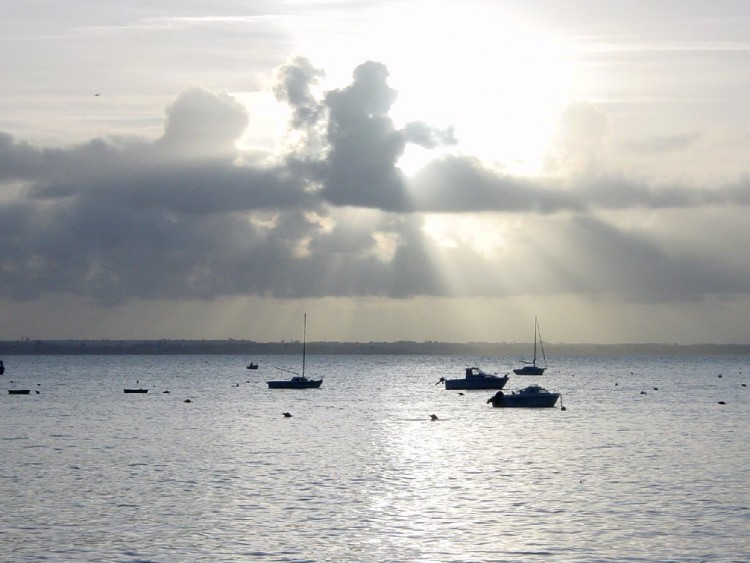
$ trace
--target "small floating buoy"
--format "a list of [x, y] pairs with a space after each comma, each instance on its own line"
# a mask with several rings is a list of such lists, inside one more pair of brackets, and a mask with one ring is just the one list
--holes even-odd
[[187, 399], [183, 402], [188, 403], [192, 403], [192, 400], [188, 398], [189, 399]]
[[645, 395], [648, 393], [644, 390], [640, 392], [641, 395]]
[[723, 405], [727, 404], [724, 402], [726, 401], [719, 401], [718, 404]]
[[653, 391], [654, 389], [655, 391], [659, 389], [657, 387], [653, 387]]
[[284, 412], [282, 413], [284, 417], [288, 418], [292, 417], [292, 414], [288, 412]]
[[462, 396], [465, 394], [463, 392], [459, 392], [458, 395]]
[[718, 376], [718, 378], [722, 378], [723, 377], [720, 373]]
[[168, 390], [163, 391], [164, 394], [168, 394], [171, 392]]
[[430, 417], [432, 421], [436, 421], [439, 420], [437, 415], [433, 414], [431, 414]]

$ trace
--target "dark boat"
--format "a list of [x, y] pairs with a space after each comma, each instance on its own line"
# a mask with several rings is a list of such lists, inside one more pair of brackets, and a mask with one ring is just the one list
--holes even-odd
[[123, 393], [148, 393], [148, 389], [138, 388], [139, 389], [131, 388], [125, 388]]
[[[525, 366], [512, 370], [517, 375], [542, 375], [547, 367], [546, 360], [546, 355], [545, 355], [537, 318], [535, 316], [535, 324], [534, 345], [533, 360], [530, 362], [523, 362]], [[537, 341], [544, 361], [544, 367], [537, 365]]]
[[257, 370], [258, 368], [258, 364], [251, 362], [247, 367], [248, 370]]
[[493, 407], [500, 408], [553, 408], [560, 397], [560, 393], [551, 392], [537, 385], [531, 385], [517, 392], [505, 393], [498, 391], [494, 396], [487, 400], [487, 403], [491, 403]]
[[31, 392], [30, 391], [29, 389], [10, 389], [9, 388], [8, 393], [12, 395], [27, 395]]
[[282, 368], [276, 368], [291, 373], [295, 376], [288, 380], [283, 380], [267, 381], [268, 389], [298, 389], [319, 388], [322, 384], [322, 379], [316, 380], [309, 379], [305, 375], [306, 341], [306, 313], [304, 317], [303, 344], [302, 367], [302, 373], [298, 374]]
[[441, 377], [438, 383], [445, 383], [445, 390], [474, 390], [503, 389], [509, 379], [508, 374], [501, 376], [494, 374], [489, 374], [477, 367], [467, 367], [465, 370], [465, 378], [447, 379]]
[[319, 388], [322, 383], [322, 379], [318, 380], [313, 380], [303, 376], [295, 376], [288, 380], [284, 380], [268, 381], [267, 384], [270, 389], [296, 389]]

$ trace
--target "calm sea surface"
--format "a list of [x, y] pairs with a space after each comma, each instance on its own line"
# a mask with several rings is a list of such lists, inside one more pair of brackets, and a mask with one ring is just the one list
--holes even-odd
[[[325, 378], [319, 390], [267, 390], [266, 380], [290, 377], [273, 366], [299, 370], [300, 358], [219, 356], [7, 356], [0, 397], [0, 561], [442, 561], [750, 561], [750, 387], [750, 356], [557, 358], [543, 377], [511, 377], [508, 390], [533, 382], [562, 393], [564, 409], [494, 409], [485, 403], [493, 391], [454, 392], [435, 385], [439, 377], [461, 377], [467, 364], [503, 374], [513, 365], [510, 358], [395, 356], [307, 356], [307, 375]], [[124, 394], [123, 387], [147, 386], [149, 394]], [[29, 396], [8, 395], [6, 388], [32, 388]], [[244, 368], [251, 359], [261, 365], [256, 372]]]

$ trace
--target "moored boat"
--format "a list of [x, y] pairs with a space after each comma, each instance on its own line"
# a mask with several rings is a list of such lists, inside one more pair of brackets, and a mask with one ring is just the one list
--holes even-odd
[[488, 374], [478, 367], [467, 367], [465, 370], [465, 378], [447, 379], [441, 377], [438, 383], [445, 383], [445, 390], [474, 390], [503, 389], [509, 379], [508, 374], [501, 376], [494, 374]]
[[306, 344], [306, 313], [304, 316], [303, 343], [302, 366], [302, 373], [300, 374], [281, 368], [276, 367], [282, 371], [291, 373], [294, 375], [291, 379], [285, 380], [277, 380], [267, 381], [268, 389], [298, 389], [319, 388], [322, 384], [322, 379], [315, 380], [307, 378], [305, 374]]
[[493, 407], [502, 408], [553, 408], [560, 397], [560, 393], [555, 392], [551, 392], [537, 385], [531, 385], [517, 392], [505, 393], [498, 391], [494, 396], [487, 400], [487, 403], [491, 403]]
[[317, 380], [313, 380], [303, 376], [295, 376], [288, 380], [283, 380], [269, 381], [267, 382], [269, 389], [295, 389], [318, 388], [322, 385], [322, 379]]
[[125, 388], [123, 393], [148, 393], [148, 389], [140, 388]]
[[30, 389], [10, 389], [9, 388], [8, 393], [12, 395], [26, 395], [30, 394]]
[[[535, 316], [535, 328], [534, 341], [533, 358], [531, 362], [523, 362], [525, 365], [520, 368], [514, 369], [513, 372], [518, 375], [542, 375], [547, 367], [546, 360], [546, 355], [545, 355], [537, 318]], [[537, 348], [540, 348], [544, 362], [544, 366], [537, 365]]]

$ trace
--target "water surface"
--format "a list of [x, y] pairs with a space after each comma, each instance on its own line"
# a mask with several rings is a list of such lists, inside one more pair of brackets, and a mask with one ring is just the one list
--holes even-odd
[[[541, 377], [510, 376], [509, 390], [535, 381], [562, 393], [565, 409], [494, 409], [485, 403], [492, 391], [454, 392], [435, 384], [439, 377], [460, 377], [468, 364], [505, 374], [512, 359], [426, 356], [307, 356], [307, 375], [325, 378], [319, 390], [268, 390], [264, 381], [289, 376], [273, 367], [300, 368], [295, 357], [183, 356], [7, 356], [0, 406], [0, 544], [7, 561], [746, 561], [750, 552], [750, 452], [747, 357], [561, 358]], [[31, 396], [9, 396], [4, 388], [32, 388]], [[149, 394], [123, 394], [123, 387], [147, 386]], [[251, 359], [261, 364], [258, 371], [244, 369]]]

